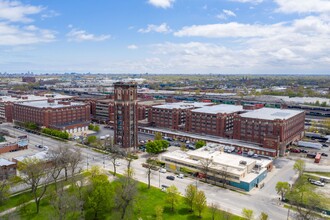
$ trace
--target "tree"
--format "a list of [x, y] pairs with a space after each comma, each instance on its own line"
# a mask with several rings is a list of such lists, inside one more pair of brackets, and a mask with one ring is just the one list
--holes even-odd
[[92, 135], [93, 136], [88, 136], [87, 139], [87, 143], [89, 144], [93, 143], [97, 141], [97, 137]]
[[206, 208], [207, 204], [206, 196], [205, 195], [204, 191], [197, 191], [194, 201], [194, 206], [197, 211], [198, 211], [199, 215], [200, 218], [201, 216], [202, 211]]
[[121, 158], [123, 157], [123, 153], [120, 149], [119, 147], [112, 146], [114, 147], [110, 148], [110, 152], [111, 152], [109, 155], [110, 162], [113, 164], [113, 168], [114, 170], [113, 175], [116, 176], [116, 171], [117, 161]]
[[95, 125], [93, 128], [93, 131], [98, 132], [100, 131], [100, 129], [99, 125]]
[[205, 176], [205, 182], [207, 182], [207, 177], [208, 173], [210, 170], [210, 166], [212, 165], [213, 161], [213, 159], [211, 158], [208, 158], [200, 160], [200, 163], [202, 167], [201, 168], [201, 169]]
[[9, 191], [10, 187], [8, 180], [4, 180], [0, 181], [0, 205], [2, 205], [6, 199], [7, 199], [9, 195]]
[[197, 187], [191, 184], [190, 184], [186, 187], [185, 192], [185, 200], [188, 206], [190, 207], [190, 211], [192, 212], [193, 210], [193, 206], [194, 202], [197, 192]]
[[223, 165], [220, 172], [219, 172], [221, 176], [223, 186], [224, 188], [227, 182], [227, 179], [229, 176], [230, 175], [228, 171], [228, 165], [224, 165], [224, 167]]
[[155, 140], [162, 140], [163, 138], [162, 139], [162, 134], [159, 132], [155, 132], [154, 139]]
[[268, 214], [267, 214], [263, 212], [262, 211], [259, 217], [259, 220], [268, 220]]
[[326, 118], [328, 119], [323, 120], [323, 122], [322, 122], [325, 129], [325, 134], [330, 134], [330, 118]]
[[247, 219], [248, 220], [252, 220], [254, 218], [254, 214], [253, 210], [248, 209], [244, 208], [243, 207], [242, 214], [243, 218]]
[[176, 186], [173, 185], [169, 187], [166, 190], [167, 194], [166, 196], [166, 200], [171, 206], [172, 213], [174, 211], [174, 207], [175, 207], [179, 200], [179, 196], [180, 194]]
[[277, 183], [275, 189], [276, 187], [277, 194], [281, 195], [281, 199], [284, 200], [286, 194], [289, 192], [290, 188], [290, 184], [287, 182], [279, 182]]
[[162, 220], [163, 218], [163, 210], [164, 210], [162, 206], [159, 205], [155, 207], [156, 220]]
[[123, 219], [128, 218], [128, 217], [132, 211], [133, 212], [134, 207], [134, 203], [136, 199], [137, 193], [138, 193], [136, 185], [136, 181], [131, 178], [131, 175], [127, 175], [118, 179], [117, 182], [115, 189], [115, 203], [117, 206], [118, 211], [119, 209], [119, 218], [123, 220]]
[[164, 140], [156, 140], [154, 141], [148, 142], [146, 145], [146, 151], [150, 154], [157, 154], [167, 149], [169, 145], [169, 142], [168, 142]]
[[210, 207], [211, 217], [212, 220], [215, 220], [215, 217], [217, 213], [219, 210], [219, 205], [215, 203], [212, 203]]
[[68, 156], [69, 167], [71, 171], [71, 175], [73, 178], [75, 174], [79, 164], [81, 163], [83, 159], [82, 156], [82, 152], [80, 148], [74, 148], [70, 150], [69, 158]]
[[23, 175], [19, 176], [21, 177], [16, 177], [22, 182], [30, 186], [35, 202], [36, 206], [36, 212], [39, 213], [39, 208], [41, 199], [42, 199], [46, 192], [47, 186], [49, 180], [49, 176], [46, 167], [47, 169], [47, 163], [38, 159], [34, 158], [28, 158], [20, 162], [18, 166], [18, 170], [22, 172]]
[[206, 145], [206, 142], [202, 140], [200, 140], [196, 142], [195, 145], [196, 149], [198, 149]]
[[100, 168], [95, 167], [92, 175], [90, 175], [89, 179], [91, 183], [88, 187], [87, 191], [86, 192], [86, 197], [85, 208], [91, 212], [93, 213], [93, 217], [94, 219], [98, 219], [100, 213], [104, 210], [108, 210], [112, 207], [110, 202], [113, 196], [113, 191], [110, 183], [106, 174], [103, 173], [100, 169]]
[[157, 163], [156, 160], [156, 158], [152, 159], [153, 158], [148, 158], [146, 161], [148, 165], [147, 170], [148, 185], [148, 189], [150, 189], [151, 184], [150, 183], [151, 179], [151, 175], [153, 171], [153, 169]]
[[298, 171], [299, 178], [301, 177], [305, 169], [305, 163], [302, 159], [298, 159], [298, 161], [297, 159], [294, 165], [293, 168], [297, 173]]

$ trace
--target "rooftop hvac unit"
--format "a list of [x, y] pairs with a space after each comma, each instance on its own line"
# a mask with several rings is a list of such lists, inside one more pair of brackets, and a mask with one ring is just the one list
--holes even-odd
[[242, 160], [238, 163], [241, 165], [247, 165], [247, 162]]

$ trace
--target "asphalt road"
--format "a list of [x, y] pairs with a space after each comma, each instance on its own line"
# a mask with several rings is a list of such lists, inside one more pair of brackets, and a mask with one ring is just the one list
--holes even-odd
[[[174, 184], [183, 195], [185, 189], [188, 184], [193, 184], [197, 185], [198, 189], [202, 190], [206, 193], [208, 204], [217, 203], [221, 209], [228, 211], [235, 214], [240, 215], [243, 208], [253, 209], [257, 215], [262, 212], [266, 212], [270, 218], [275, 220], [282, 219], [286, 219], [287, 210], [280, 205], [278, 200], [279, 196], [275, 193], [275, 186], [278, 181], [285, 181], [294, 182], [294, 172], [292, 168], [294, 162], [283, 158], [279, 158], [274, 162], [278, 167], [268, 174], [268, 176], [265, 181], [265, 187], [262, 189], [253, 189], [250, 193], [244, 194], [225, 189], [208, 184], [203, 183], [192, 178], [186, 178], [182, 179], [176, 178], [174, 181], [166, 179], [166, 175], [173, 175], [175, 174], [154, 172], [151, 179], [151, 184], [156, 187], [164, 184], [169, 186]], [[104, 168], [104, 169], [113, 171], [113, 166], [106, 156], [87, 148], [81, 148], [84, 159], [81, 165], [82, 169], [88, 169], [93, 165], [97, 165]], [[62, 142], [38, 135], [15, 129], [8, 125], [4, 124], [0, 126], [18, 135], [28, 134], [29, 140], [29, 147], [34, 147], [35, 144], [40, 144], [47, 145], [51, 149], [59, 145], [63, 144]], [[134, 177], [139, 181], [147, 183], [146, 169], [141, 165], [146, 159], [146, 153], [141, 153], [138, 160], [134, 160], [131, 165], [134, 169]], [[120, 160], [121, 165], [117, 167], [117, 172], [123, 174], [126, 168], [127, 162], [124, 160]], [[146, 136], [146, 140], [151, 138], [154, 136]], [[75, 142], [68, 142], [68, 144], [75, 145]]]

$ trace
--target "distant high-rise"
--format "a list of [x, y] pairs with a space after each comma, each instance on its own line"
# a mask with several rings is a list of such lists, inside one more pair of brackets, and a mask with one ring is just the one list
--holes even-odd
[[123, 147], [124, 148], [135, 148], [138, 143], [137, 132], [138, 134], [137, 127], [137, 85], [134, 83], [130, 83], [118, 82], [114, 84], [114, 143]]

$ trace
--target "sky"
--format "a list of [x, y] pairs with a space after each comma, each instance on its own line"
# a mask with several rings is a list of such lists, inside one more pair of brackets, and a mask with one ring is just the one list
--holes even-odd
[[18, 1], [0, 0], [0, 72], [15, 73], [27, 72], [40, 73], [62, 73], [67, 72], [90, 73], [119, 73], [212, 74], [330, 74], [330, 0], [24, 0]]

